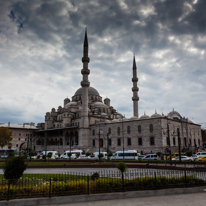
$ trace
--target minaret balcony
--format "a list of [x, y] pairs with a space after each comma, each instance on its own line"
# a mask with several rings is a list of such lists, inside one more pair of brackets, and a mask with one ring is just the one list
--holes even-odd
[[89, 63], [90, 59], [89, 57], [83, 57], [82, 60], [83, 64], [85, 62]]
[[139, 97], [132, 97], [132, 100], [135, 101], [139, 101]]
[[139, 91], [139, 87], [132, 87], [132, 91], [134, 92], [137, 91], [138, 92]]
[[137, 82], [138, 80], [138, 78], [137, 77], [133, 77], [132, 80], [132, 82]]
[[89, 87], [90, 86], [90, 82], [86, 81], [81, 81], [81, 86], [84, 87]]
[[87, 75], [91, 74], [90, 73], [90, 70], [88, 69], [82, 69], [81, 72], [82, 75], [86, 74]]

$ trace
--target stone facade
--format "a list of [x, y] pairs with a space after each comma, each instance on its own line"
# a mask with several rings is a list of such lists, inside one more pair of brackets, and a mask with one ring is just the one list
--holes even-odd
[[[0, 124], [0, 127], [4, 127], [9, 128], [10, 131], [12, 131], [12, 134], [11, 139], [12, 137], [11, 144], [11, 149], [16, 149], [18, 153], [20, 150], [28, 148], [27, 147], [27, 143], [29, 143], [28, 147], [30, 148], [31, 146], [31, 139], [30, 137], [32, 137], [32, 150], [36, 150], [35, 143], [34, 145], [35, 139], [35, 135], [34, 131], [39, 130], [35, 127], [34, 123], [13, 124], [10, 124], [10, 122], [7, 124]], [[4, 150], [9, 149], [7, 145], [3, 147]], [[29, 137], [29, 141], [28, 140]]]
[[[161, 115], [156, 112], [150, 117], [145, 114], [139, 117], [138, 108], [138, 103], [139, 99], [138, 94], [139, 89], [137, 85], [138, 80], [135, 56], [133, 60], [133, 65], [132, 72], [133, 76], [132, 80], [133, 84], [132, 90], [133, 94], [133, 110], [134, 116], [128, 119], [124, 117], [111, 106], [111, 102], [109, 98], [103, 100], [99, 93], [95, 88], [91, 87], [88, 78], [89, 73], [88, 65], [89, 61], [88, 52], [88, 43], [87, 34], [85, 31], [85, 37], [83, 51], [83, 56], [82, 60], [83, 64], [83, 68], [81, 71], [83, 78], [81, 84], [82, 87], [77, 90], [72, 98], [66, 98], [63, 103], [64, 106], [59, 106], [58, 109], [52, 108], [51, 112], [47, 112], [45, 116], [45, 123], [40, 123], [36, 126], [40, 129], [36, 133], [36, 151], [49, 150], [57, 150], [61, 153], [70, 149], [81, 149], [87, 152], [93, 152], [98, 151], [100, 145], [101, 152], [107, 150], [108, 145], [110, 151], [126, 150], [135, 149], [147, 153], [154, 152], [152, 153], [160, 152], [164, 153], [171, 147], [172, 152], [176, 152], [178, 149], [178, 144], [177, 129], [180, 129], [181, 148], [193, 150], [197, 147], [200, 147], [201, 135], [201, 126], [192, 122], [186, 118], [182, 117], [179, 113], [173, 110], [167, 115]], [[170, 137], [168, 140], [168, 132]]]

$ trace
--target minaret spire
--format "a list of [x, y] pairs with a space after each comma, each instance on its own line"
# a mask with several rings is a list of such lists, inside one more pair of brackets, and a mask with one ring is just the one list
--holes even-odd
[[89, 127], [88, 108], [88, 88], [90, 85], [90, 83], [88, 79], [88, 75], [90, 74], [90, 70], [88, 69], [88, 65], [90, 60], [88, 56], [88, 45], [87, 32], [87, 28], [85, 28], [85, 32], [83, 50], [83, 59], [82, 57], [83, 68], [81, 71], [83, 78], [81, 82], [82, 90], [82, 109], [80, 122], [79, 135], [79, 141], [80, 145], [84, 145], [85, 148], [87, 148], [89, 143], [88, 141], [89, 133]]
[[135, 58], [135, 54], [134, 53], [133, 62], [133, 76], [132, 80], [133, 84], [132, 90], [133, 94], [132, 101], [133, 99], [133, 113], [135, 117], [139, 117], [138, 112], [138, 103], [139, 99], [138, 94], [139, 88], [137, 86], [138, 79], [137, 76], [137, 70]]

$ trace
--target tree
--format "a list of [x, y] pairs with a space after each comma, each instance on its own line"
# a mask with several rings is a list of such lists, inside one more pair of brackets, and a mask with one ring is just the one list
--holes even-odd
[[11, 142], [10, 144], [12, 132], [7, 128], [3, 127], [0, 127], [0, 144], [1, 148], [2, 148], [7, 145], [10, 146], [11, 146]]
[[127, 165], [126, 167], [125, 163], [121, 162], [120, 161], [117, 165], [118, 170], [121, 172], [122, 176], [122, 189], [124, 192], [124, 174], [127, 170]]

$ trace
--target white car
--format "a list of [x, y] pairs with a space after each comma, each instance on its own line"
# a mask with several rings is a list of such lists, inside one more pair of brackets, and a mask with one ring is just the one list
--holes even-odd
[[[181, 161], [192, 161], [194, 159], [192, 157], [182, 156], [181, 157]], [[179, 157], [175, 157], [177, 158], [172, 158], [172, 161], [179, 161]]]
[[90, 156], [82, 155], [77, 158], [78, 159], [91, 159], [91, 157]]

